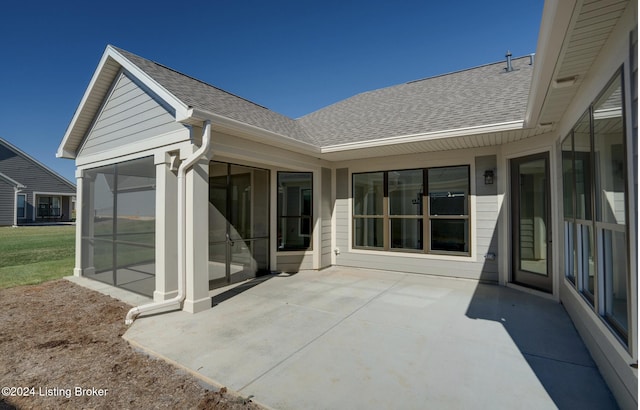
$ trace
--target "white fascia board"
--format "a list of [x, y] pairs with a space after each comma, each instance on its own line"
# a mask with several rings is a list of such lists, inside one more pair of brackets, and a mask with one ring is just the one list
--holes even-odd
[[56, 153], [56, 157], [62, 158], [75, 159], [75, 154], [68, 150], [66, 146], [71, 133], [74, 128], [83, 108], [90, 96], [92, 91], [109, 56], [109, 48], [108, 46], [101, 58], [101, 59], [94, 73], [76, 110], [72, 119], [67, 128], [62, 141], [60, 144]]
[[297, 140], [287, 136], [236, 120], [217, 114], [202, 110], [190, 109], [192, 115], [182, 120], [185, 121], [192, 121], [196, 119], [200, 121], [211, 120], [213, 126], [218, 126], [227, 129], [236, 131], [241, 133], [249, 139], [304, 154], [311, 155], [318, 155], [322, 152], [319, 147], [312, 144]]
[[180, 100], [168, 91], [138, 67], [123, 56], [109, 44], [105, 50], [79, 105], [66, 131], [62, 141], [56, 153], [56, 157], [61, 158], [75, 159], [76, 155], [74, 151], [68, 149], [67, 144], [68, 140], [85, 105], [90, 96], [95, 85], [98, 81], [101, 73], [109, 58], [117, 62], [125, 71], [129, 72], [174, 109], [176, 119], [190, 117], [190, 108]]
[[464, 136], [497, 132], [519, 130], [523, 128], [523, 120], [513, 121], [472, 127], [468, 127], [446, 130], [392, 137], [379, 139], [339, 144], [321, 147], [321, 153], [328, 153], [359, 149], [385, 146], [390, 145], [418, 142]]
[[524, 123], [526, 128], [535, 128], [553, 80], [562, 51], [566, 47], [564, 43], [570, 26], [577, 0], [546, 0], [544, 6], [540, 27], [530, 90], [527, 103]]

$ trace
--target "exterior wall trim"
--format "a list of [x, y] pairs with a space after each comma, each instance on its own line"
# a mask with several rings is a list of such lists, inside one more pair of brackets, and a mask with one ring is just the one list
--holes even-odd
[[[545, 140], [533, 146], [531, 141], [526, 140], [511, 144], [502, 147], [502, 155], [498, 157], [498, 163], [502, 170], [501, 174], [505, 177], [499, 179], [498, 195], [502, 195], [502, 201], [500, 205], [499, 226], [500, 257], [499, 264], [500, 279], [499, 283], [507, 286], [512, 284], [512, 266], [511, 219], [511, 194], [510, 190], [511, 172], [510, 161], [517, 158], [547, 152], [549, 153], [550, 191], [550, 200], [552, 204], [557, 203], [559, 185], [557, 177], [556, 145], [550, 140], [554, 138], [552, 133], [542, 135]], [[562, 249], [558, 247], [560, 243], [560, 229], [556, 226], [559, 220], [558, 207], [551, 206], [551, 220], [550, 225], [552, 229], [552, 255], [553, 290], [551, 295], [555, 301], [560, 301], [559, 288], [559, 276], [561, 276], [558, 256]]]
[[[76, 197], [77, 193], [64, 193], [58, 192], [36, 191], [32, 191], [33, 205], [34, 210], [32, 216], [32, 221], [35, 222], [37, 218], [37, 207], [38, 209], [37, 198], [40, 196], [48, 196], [65, 197], [69, 197], [71, 198]], [[17, 197], [16, 199], [16, 213], [17, 211]], [[62, 200], [61, 203], [62, 206]], [[69, 217], [70, 219], [70, 214]]]
[[601, 319], [584, 303], [583, 297], [564, 280], [561, 287], [562, 301], [581, 338], [587, 347], [598, 368], [621, 408], [637, 408], [637, 370], [630, 367], [634, 360]]
[[532, 86], [528, 99], [524, 122], [527, 127], [535, 127], [537, 123], [556, 68], [556, 62], [566, 46], [563, 41], [557, 41], [565, 38], [572, 20], [578, 16], [573, 17], [576, 0], [546, 0], [544, 6], [542, 20], [537, 43], [536, 60], [533, 73]]
[[390, 137], [378, 139], [325, 146], [321, 148], [321, 153], [330, 153], [342, 151], [385, 146], [400, 143], [404, 144], [407, 143], [428, 141], [430, 140], [464, 136], [469, 136], [487, 133], [509, 131], [518, 130], [522, 129], [524, 121], [511, 121], [501, 123], [491, 124], [473, 127], [468, 127], [439, 131]]

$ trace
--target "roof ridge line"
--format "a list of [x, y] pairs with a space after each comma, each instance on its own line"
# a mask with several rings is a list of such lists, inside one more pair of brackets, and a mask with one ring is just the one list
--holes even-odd
[[[494, 65], [500, 64], [505, 62], [507, 60], [502, 60], [494, 62], [483, 64], [476, 66], [464, 69], [457, 70], [446, 73], [436, 75], [419, 79], [409, 81], [402, 84], [410, 84], [431, 79], [442, 77], [449, 75], [456, 74], [477, 69]], [[527, 58], [536, 53], [532, 53], [520, 57], [512, 58], [512, 61]], [[401, 83], [397, 85], [402, 85]]]

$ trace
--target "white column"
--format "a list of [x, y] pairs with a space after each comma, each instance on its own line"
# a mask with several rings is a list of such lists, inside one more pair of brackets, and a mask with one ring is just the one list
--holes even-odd
[[178, 279], [178, 266], [177, 261], [178, 257], [177, 230], [178, 223], [177, 206], [177, 175], [171, 171], [171, 156], [168, 152], [155, 155], [156, 177], [156, 188], [155, 259], [155, 290], [153, 296], [156, 302], [171, 299], [177, 295]]
[[278, 254], [277, 250], [279, 245], [278, 238], [278, 224], [279, 222], [277, 212], [278, 184], [277, 169], [270, 169], [270, 191], [269, 195], [270, 199], [270, 210], [269, 215], [270, 231], [270, 243], [269, 247], [270, 255], [270, 269], [273, 273], [278, 270]]
[[186, 299], [182, 309], [193, 314], [211, 308], [211, 302], [209, 294], [208, 254], [209, 232], [209, 214], [208, 210], [209, 202], [209, 160], [205, 157], [196, 163], [186, 176], [186, 259]]
[[[83, 276], [83, 274], [94, 273], [93, 262], [93, 249], [89, 248], [89, 244], [85, 247], [82, 240], [83, 234], [89, 237], [93, 237], [93, 220], [92, 215], [94, 206], [93, 199], [93, 183], [88, 187], [84, 186], [86, 182], [89, 182], [90, 178], [83, 175], [83, 171], [77, 169], [76, 174], [76, 220], [75, 261], [74, 276]], [[89, 188], [89, 192], [85, 192], [86, 188]]]
[[312, 209], [312, 235], [311, 240], [313, 252], [312, 259], [312, 269], [317, 270], [321, 268], [322, 238], [322, 194], [323, 196], [322, 187], [322, 168], [313, 170], [312, 189], [312, 196], [313, 200]]
[[[18, 226], [17, 219], [18, 221], [17, 210], [18, 195], [19, 189], [18, 187], [14, 187], [14, 195], [13, 214], [13, 227], [17, 227]], [[26, 208], [26, 203], [25, 206]]]

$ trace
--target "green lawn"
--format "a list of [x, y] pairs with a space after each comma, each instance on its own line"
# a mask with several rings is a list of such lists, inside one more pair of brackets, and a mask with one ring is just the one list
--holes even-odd
[[35, 284], [73, 274], [75, 247], [75, 226], [47, 226], [45, 227], [0, 227], [0, 288], [4, 288], [30, 284]]

